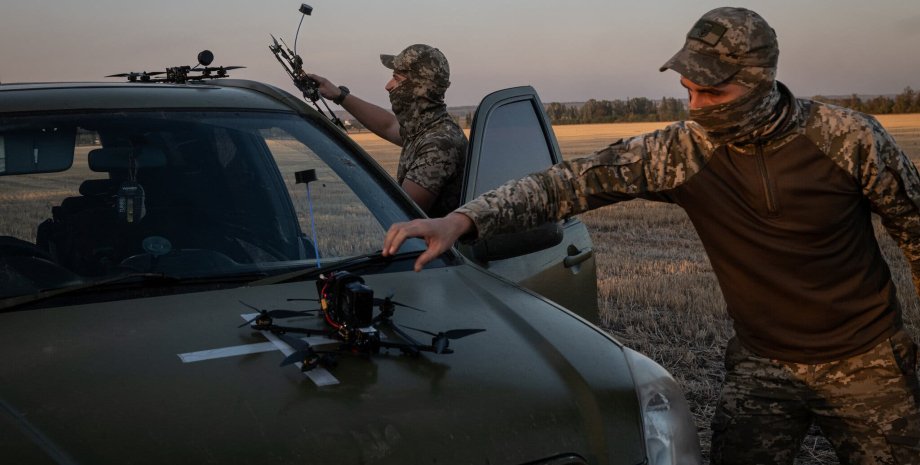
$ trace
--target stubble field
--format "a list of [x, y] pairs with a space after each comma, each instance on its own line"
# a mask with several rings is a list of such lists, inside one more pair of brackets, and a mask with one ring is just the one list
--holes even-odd
[[[715, 408], [724, 371], [722, 356], [726, 343], [733, 333], [731, 323], [724, 310], [724, 301], [700, 241], [684, 212], [674, 205], [638, 200], [609, 206], [581, 215], [591, 233], [597, 258], [600, 318], [602, 326], [620, 341], [650, 356], [674, 374], [684, 389], [697, 420], [704, 454], [708, 456], [710, 432], [709, 422]], [[554, 129], [564, 157], [568, 159], [587, 155], [620, 138], [644, 133], [663, 127], [667, 123], [627, 123], [559, 126]], [[920, 337], [920, 303], [913, 288], [909, 270], [899, 249], [876, 220], [876, 232], [891, 269], [903, 306], [906, 326], [916, 342]], [[920, 114], [906, 115], [884, 115], [877, 117], [916, 164], [920, 164]], [[818, 431], [814, 429], [804, 443], [796, 462], [801, 465], [838, 464], [836, 457]], [[395, 175], [399, 149], [369, 133], [352, 135], [386, 170]]]

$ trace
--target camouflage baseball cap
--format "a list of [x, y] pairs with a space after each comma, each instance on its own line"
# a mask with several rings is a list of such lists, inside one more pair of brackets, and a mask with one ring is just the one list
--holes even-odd
[[416, 44], [408, 47], [396, 55], [380, 55], [381, 62], [387, 68], [413, 76], [423, 78], [445, 86], [449, 86], [449, 67], [447, 59], [439, 49], [423, 44]]
[[709, 11], [700, 18], [689, 31], [683, 48], [661, 67], [660, 71], [672, 69], [698, 85], [711, 86], [723, 83], [745, 67], [776, 68], [779, 52], [775, 32], [761, 16], [754, 12], [743, 8], [723, 7]]

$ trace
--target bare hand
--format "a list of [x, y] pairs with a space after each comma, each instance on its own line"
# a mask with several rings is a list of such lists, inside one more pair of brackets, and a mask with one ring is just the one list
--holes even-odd
[[324, 77], [314, 74], [307, 73], [307, 77], [317, 82], [320, 95], [327, 99], [332, 99], [339, 96], [341, 90], [333, 83]]
[[384, 256], [390, 256], [396, 254], [404, 241], [409, 238], [414, 237], [422, 238], [426, 243], [428, 249], [418, 257], [414, 265], [414, 271], [420, 272], [424, 265], [433, 260], [448, 250], [460, 237], [474, 228], [474, 224], [470, 218], [460, 213], [451, 213], [445, 217], [432, 219], [419, 219], [408, 222], [393, 224], [388, 231], [382, 251]]

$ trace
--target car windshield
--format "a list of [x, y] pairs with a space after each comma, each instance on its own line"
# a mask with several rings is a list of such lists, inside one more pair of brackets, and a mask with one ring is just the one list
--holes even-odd
[[[122, 111], [118, 112], [0, 117], [0, 299], [86, 283], [130, 273], [158, 273], [179, 278], [277, 274], [377, 251], [391, 222], [408, 220], [406, 212], [386, 190], [377, 171], [371, 171], [346, 143], [330, 135], [328, 129], [292, 114], [267, 112]], [[406, 245], [404, 251], [424, 247], [417, 242]]]

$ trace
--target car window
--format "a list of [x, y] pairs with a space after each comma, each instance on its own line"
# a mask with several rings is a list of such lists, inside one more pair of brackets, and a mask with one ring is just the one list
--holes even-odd
[[[385, 231], [377, 219], [357, 195], [333, 169], [318, 157], [311, 148], [282, 129], [277, 128], [266, 135], [267, 147], [277, 165], [295, 209], [300, 230], [306, 235], [310, 246], [317, 245], [310, 251], [315, 256], [318, 249], [321, 257], [333, 258], [364, 254], [379, 248]], [[297, 172], [304, 173], [308, 182], [297, 182]]]
[[132, 112], [0, 117], [0, 248], [0, 297], [36, 292], [129, 272], [160, 272], [173, 276], [221, 276], [255, 271], [274, 273], [377, 251], [389, 224], [409, 218], [355, 154], [322, 129], [290, 113], [140, 111]]
[[538, 120], [531, 100], [518, 100], [496, 107], [489, 115], [488, 123], [482, 134], [482, 151], [480, 155], [474, 195], [496, 188], [511, 179], [517, 179], [534, 172], [540, 171], [553, 164], [552, 157], [546, 137]]

